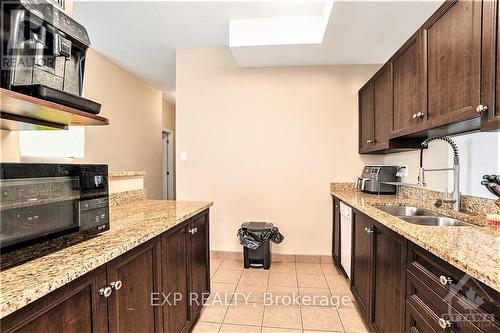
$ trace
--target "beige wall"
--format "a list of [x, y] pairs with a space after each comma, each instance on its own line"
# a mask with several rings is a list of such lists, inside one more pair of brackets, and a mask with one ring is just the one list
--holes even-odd
[[[285, 68], [237, 68], [228, 48], [177, 49], [176, 89], [177, 167], [177, 200], [210, 200], [215, 202], [211, 216], [211, 245], [214, 250], [241, 251], [236, 232], [242, 222], [252, 220], [266, 220], [274, 222], [285, 235], [285, 241], [272, 250], [277, 253], [327, 255], [331, 253], [331, 212], [332, 208], [329, 186], [331, 181], [353, 181], [365, 163], [382, 162], [383, 156], [360, 156], [357, 152], [357, 90], [366, 82], [379, 66], [375, 65], [349, 66], [320, 66]], [[180, 161], [180, 152], [187, 152], [188, 160]]]
[[164, 128], [169, 129], [175, 131], [175, 105], [172, 104], [164, 100], [162, 106], [163, 104], [163, 108], [162, 123]]
[[[162, 95], [160, 91], [155, 89], [117, 65], [104, 56], [90, 48], [87, 54], [85, 80], [85, 96], [102, 104], [101, 115], [110, 119], [110, 125], [101, 127], [87, 127], [85, 131], [85, 158], [73, 160], [77, 163], [104, 163], [109, 165], [110, 170], [146, 170], [145, 187], [150, 198], [161, 198], [161, 159], [162, 101]], [[17, 133], [1, 131], [2, 162], [19, 161], [19, 149]]]
[[[420, 156], [420, 150], [415, 150], [413, 151], [401, 152], [384, 155], [384, 164], [393, 165], [404, 165], [408, 166], [408, 176], [401, 181], [416, 184], [417, 180], [419, 168]], [[424, 167], [429, 169], [440, 168], [446, 168], [448, 165], [448, 160], [449, 152], [447, 143], [438, 141], [431, 143], [431, 148], [424, 151]], [[428, 188], [440, 191], [445, 191], [448, 187], [448, 177], [446, 172], [429, 172], [424, 175]]]

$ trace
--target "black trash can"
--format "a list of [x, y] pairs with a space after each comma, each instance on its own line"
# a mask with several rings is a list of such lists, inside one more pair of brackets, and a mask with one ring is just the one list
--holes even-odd
[[270, 269], [271, 263], [271, 244], [269, 238], [265, 239], [262, 239], [262, 235], [266, 232], [270, 232], [273, 227], [273, 223], [263, 222], [246, 222], [242, 224], [241, 228], [244, 232], [248, 232], [253, 238], [262, 242], [262, 244], [255, 249], [251, 249], [247, 247], [243, 246], [244, 256], [244, 268], [257, 267], [262, 267], [267, 270]]

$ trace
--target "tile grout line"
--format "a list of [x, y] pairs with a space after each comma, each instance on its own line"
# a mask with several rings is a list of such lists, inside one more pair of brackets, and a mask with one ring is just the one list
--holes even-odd
[[297, 283], [297, 290], [300, 298], [299, 299], [300, 305], [299, 303], [299, 308], [301, 327], [301, 331], [304, 332], [304, 326], [302, 312], [302, 297], [300, 291], [298, 279], [297, 263], [295, 262], [294, 264], [295, 268], [295, 272]]
[[[346, 330], [341, 317], [339, 312], [338, 309], [339, 306], [337, 304], [337, 307], [332, 307], [335, 311], [337, 315], [337, 319], [338, 318], [344, 332], [346, 332]], [[323, 273], [326, 283], [327, 281], [327, 285], [329, 288], [328, 284], [328, 281], [326, 279], [326, 275], [324, 271], [322, 266], [321, 265], [321, 269]], [[330, 293], [333, 297], [333, 294], [329, 287]]]
[[[222, 319], [222, 321], [218, 333], [222, 329], [222, 325], [224, 324], [226, 316], [229, 311], [232, 301], [234, 297], [234, 295], [239, 285], [239, 283], [241, 279], [243, 272], [241, 272], [237, 282], [236, 285], [235, 289], [232, 294], [231, 297], [230, 302], [229, 300], [229, 305], [226, 310]], [[221, 264], [222, 266], [222, 261]]]
[[[263, 306], [263, 310], [261, 322], [260, 332], [262, 333], [263, 330], [264, 318], [266, 310], [266, 306], [264, 301]], [[267, 279], [266, 287], [265, 289], [265, 293], [267, 293], [269, 286], [270, 275], [272, 267], [272, 260], [270, 264], [271, 266], [271, 267], [268, 272]]]

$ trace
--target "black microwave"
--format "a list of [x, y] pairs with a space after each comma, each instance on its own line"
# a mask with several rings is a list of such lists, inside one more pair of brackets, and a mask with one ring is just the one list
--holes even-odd
[[96, 234], [109, 229], [108, 165], [48, 164], [16, 163], [0, 163], [0, 251], [4, 253], [67, 234], [82, 232], [89, 234]]

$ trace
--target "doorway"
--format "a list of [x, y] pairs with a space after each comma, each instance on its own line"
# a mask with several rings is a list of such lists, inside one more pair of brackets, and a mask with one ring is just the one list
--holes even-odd
[[174, 136], [173, 131], [167, 129], [163, 129], [162, 132], [162, 198], [165, 200], [175, 200], [175, 183], [174, 167], [175, 163], [174, 158], [174, 143], [173, 145]]

